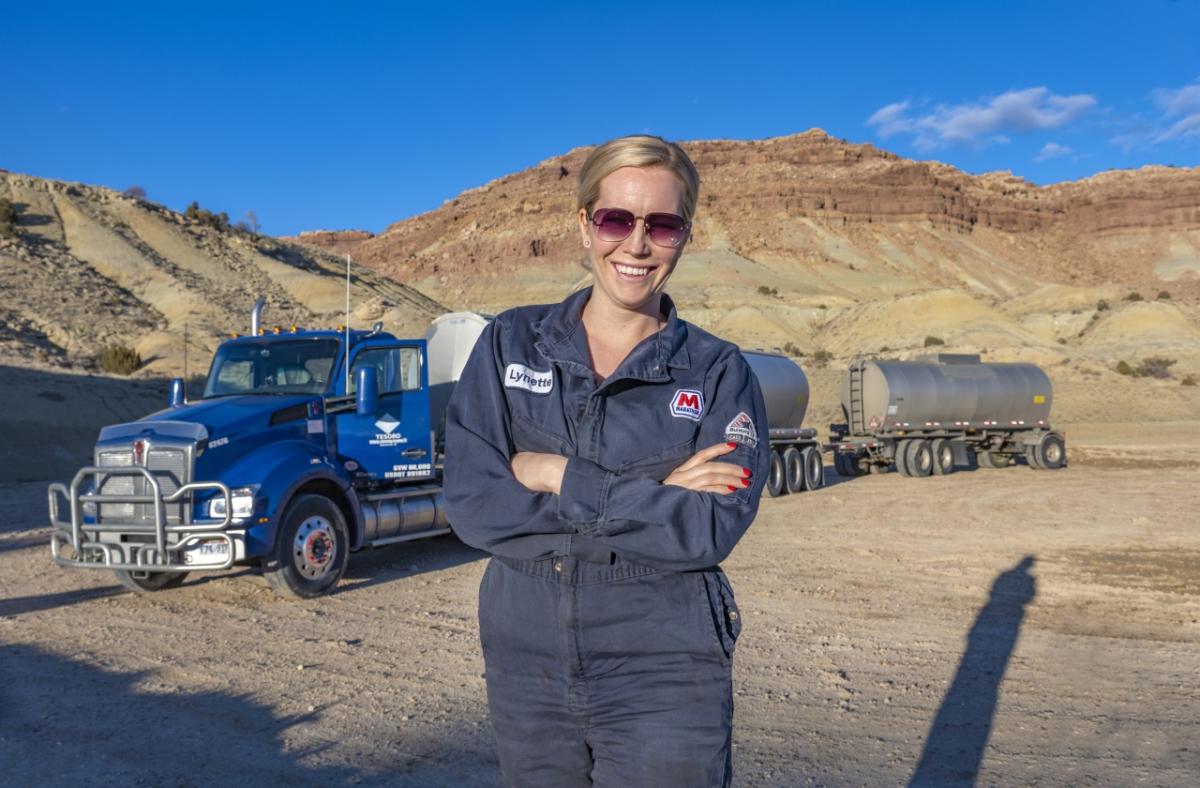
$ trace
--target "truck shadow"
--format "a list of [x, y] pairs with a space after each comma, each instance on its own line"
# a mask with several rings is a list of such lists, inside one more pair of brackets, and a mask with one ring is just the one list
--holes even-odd
[[396, 544], [374, 549], [368, 549], [352, 554], [344, 578], [355, 582], [351, 586], [338, 590], [338, 594], [349, 593], [383, 583], [398, 581], [413, 576], [442, 570], [486, 559], [490, 554], [464, 544], [452, 535]]
[[1029, 571], [1035, 562], [1034, 556], [1026, 556], [1012, 568], [1000, 574], [992, 585], [990, 599], [980, 611], [967, 637], [967, 647], [953, 680], [931, 725], [922, 754], [908, 786], [974, 786], [993, 723], [999, 688], [1017, 641], [1026, 608], [1036, 595], [1036, 581]]
[[0, 599], [0, 616], [9, 616], [14, 617], [30, 613], [67, 606], [129, 592], [121, 586], [104, 586], [76, 589], [48, 594]]
[[336, 716], [323, 721], [324, 708], [288, 716], [248, 695], [216, 691], [192, 692], [157, 680], [157, 671], [109, 671], [23, 643], [0, 648], [0, 760], [5, 765], [6, 785], [332, 786], [357, 785], [483, 786], [496, 784], [498, 771], [482, 716], [459, 729], [432, 730], [425, 723], [378, 720], [374, 745], [356, 755], [354, 767], [328, 762], [346, 757]]

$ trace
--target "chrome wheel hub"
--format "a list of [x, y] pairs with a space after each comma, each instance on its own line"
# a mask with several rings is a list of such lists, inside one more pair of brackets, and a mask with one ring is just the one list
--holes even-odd
[[337, 549], [335, 534], [329, 521], [319, 516], [312, 516], [304, 520], [297, 531], [293, 544], [293, 557], [296, 569], [304, 577], [311, 580], [319, 579], [328, 573], [333, 567]]

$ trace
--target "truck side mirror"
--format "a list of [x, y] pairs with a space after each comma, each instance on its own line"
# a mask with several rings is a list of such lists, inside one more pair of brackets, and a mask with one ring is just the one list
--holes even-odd
[[378, 407], [378, 372], [375, 366], [364, 366], [357, 371], [356, 390], [356, 411], [358, 415], [363, 416], [374, 414]]
[[175, 408], [183, 406], [186, 400], [185, 384], [183, 378], [178, 377], [170, 379], [169, 392], [169, 403], [170, 407]]

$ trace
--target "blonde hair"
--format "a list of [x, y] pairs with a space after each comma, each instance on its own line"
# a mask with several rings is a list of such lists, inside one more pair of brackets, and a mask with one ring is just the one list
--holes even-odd
[[583, 209], [590, 213], [599, 195], [601, 181], [615, 170], [625, 167], [637, 167], [641, 168], [664, 167], [674, 174], [684, 187], [684, 220], [691, 222], [697, 205], [700, 182], [698, 172], [688, 155], [676, 144], [652, 135], [630, 135], [609, 140], [592, 151], [580, 169], [577, 193], [577, 209]]

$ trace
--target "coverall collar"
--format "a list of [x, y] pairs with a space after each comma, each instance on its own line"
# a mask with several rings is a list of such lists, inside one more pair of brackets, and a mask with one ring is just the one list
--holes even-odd
[[[664, 327], [638, 344], [623, 361], [606, 383], [619, 378], [632, 378], [655, 382], [670, 380], [669, 367], [687, 370], [690, 366], [690, 358], [686, 347], [687, 324], [678, 319], [676, 308], [670, 296], [663, 292], [660, 303], [666, 319]], [[557, 305], [534, 327], [541, 338], [535, 345], [548, 360], [570, 368], [579, 375], [592, 376], [590, 357], [582, 321], [582, 311], [593, 291], [591, 286], [570, 295]]]

